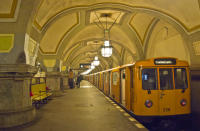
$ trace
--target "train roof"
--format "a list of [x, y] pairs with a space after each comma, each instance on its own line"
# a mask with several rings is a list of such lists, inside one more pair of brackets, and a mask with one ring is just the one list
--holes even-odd
[[137, 61], [135, 64], [135, 66], [189, 66], [188, 62], [183, 60], [180, 60], [176, 58], [172, 57], [155, 57], [157, 58], [152, 58], [145, 60]]
[[117, 67], [102, 71], [95, 73], [93, 73], [93, 75], [106, 72], [112, 71], [116, 71], [122, 68], [133, 66], [144, 66], [142, 67], [147, 66], [162, 66], [160, 67], [165, 66], [189, 66], [188, 62], [183, 60], [180, 60], [174, 57], [156, 57], [154, 58], [147, 59], [145, 60], [141, 60], [134, 63], [122, 65]]

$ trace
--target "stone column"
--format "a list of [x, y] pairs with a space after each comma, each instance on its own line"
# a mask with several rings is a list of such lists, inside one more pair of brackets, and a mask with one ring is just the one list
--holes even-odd
[[47, 86], [53, 94], [52, 96], [60, 96], [64, 93], [62, 93], [60, 85], [62, 84], [60, 84], [61, 80], [61, 73], [59, 72], [47, 72], [46, 75], [46, 84]]
[[25, 64], [18, 64], [14, 65], [0, 65], [0, 128], [4, 128], [11, 127], [27, 123], [31, 121], [35, 118], [35, 108], [32, 107], [32, 104], [30, 94], [30, 88], [31, 78], [36, 71], [37, 71], [36, 68]]
[[62, 74], [62, 78], [63, 86], [64, 91], [65, 89], [69, 89], [68, 80], [68, 75], [66, 74]]

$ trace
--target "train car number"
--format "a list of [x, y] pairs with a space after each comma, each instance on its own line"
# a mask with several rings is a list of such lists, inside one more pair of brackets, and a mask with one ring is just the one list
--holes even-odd
[[170, 112], [170, 108], [163, 108], [163, 112]]

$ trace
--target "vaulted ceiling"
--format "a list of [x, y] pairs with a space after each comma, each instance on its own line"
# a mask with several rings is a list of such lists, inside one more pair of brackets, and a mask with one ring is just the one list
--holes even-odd
[[[91, 62], [96, 55], [101, 56], [99, 51], [104, 39], [102, 27], [106, 26], [106, 21], [108, 22], [108, 26], [112, 26], [110, 33], [110, 38], [114, 48], [114, 52], [111, 58], [114, 63], [110, 64], [107, 59], [101, 57], [102, 64], [106, 65], [106, 67], [120, 65], [126, 63], [130, 63], [145, 57], [144, 54], [145, 41], [152, 26], [157, 20], [157, 26], [167, 27], [170, 36], [176, 35], [178, 31], [174, 31], [169, 28], [179, 28], [175, 26], [167, 26], [165, 23], [178, 24], [187, 32], [192, 32], [199, 28], [200, 20], [199, 6], [198, 1], [194, 0], [193, 1], [183, 0], [181, 2], [177, 1], [171, 2], [167, 0], [162, 1], [152, 0], [151, 1], [143, 0], [138, 1], [136, 0], [79, 0], [58, 0], [43, 0], [39, 5], [39, 7], [35, 15], [34, 23], [34, 27], [43, 34], [40, 43], [40, 53], [44, 58], [48, 58], [48, 57], [61, 59], [65, 65], [78, 67], [80, 63], [84, 63]], [[129, 60], [128, 62], [124, 62], [125, 53]], [[191, 11], [187, 7], [194, 7]], [[115, 22], [114, 26], [111, 25]], [[194, 14], [193, 12], [199, 12]], [[107, 14], [107, 19], [105, 16]]]
[[[90, 63], [97, 54], [100, 58], [102, 68], [107, 68], [136, 61], [142, 59], [147, 58], [152, 55], [151, 51], [149, 49], [160, 46], [154, 46], [148, 43], [163, 41], [163, 39], [176, 37], [177, 40], [179, 36], [184, 41], [184, 36], [199, 31], [200, 27], [200, 17], [199, 0], [183, 0], [179, 1], [177, 0], [173, 1], [165, 0], [160, 1], [156, 0], [94, 0], [38, 0], [35, 6], [35, 11], [33, 17], [31, 28], [40, 34], [38, 41], [40, 43], [39, 56], [42, 60], [54, 59], [58, 59], [63, 62], [63, 65], [76, 67], [78, 68], [80, 63]], [[110, 33], [110, 38], [114, 51], [111, 58], [103, 58], [100, 54], [100, 48], [103, 43], [104, 37], [103, 28], [107, 27], [105, 26], [107, 21], [108, 27], [112, 26]], [[0, 17], [8, 18], [14, 16], [13, 10], [18, 7], [16, 3], [21, 0], [3, 0], [0, 6]], [[187, 43], [183, 42], [184, 43], [183, 50], [190, 50]], [[182, 59], [189, 59], [190, 55], [186, 55]], [[176, 55], [182, 57], [181, 53]]]

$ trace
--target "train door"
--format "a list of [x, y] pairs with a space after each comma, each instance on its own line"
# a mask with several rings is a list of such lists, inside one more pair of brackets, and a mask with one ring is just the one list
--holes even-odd
[[120, 91], [122, 92], [120, 92], [121, 96], [120, 94], [121, 98], [120, 101], [121, 99], [121, 103], [125, 108], [125, 95], [126, 97], [125, 92], [125, 87], [126, 89], [125, 81], [125, 77], [126, 73], [125, 75], [125, 69], [122, 69], [120, 72], [121, 77], [120, 75], [121, 80], [120, 84], [121, 86], [119, 87], [121, 87]]
[[102, 88], [103, 93], [104, 91], [104, 84], [105, 78], [104, 77], [104, 73], [102, 73], [102, 84], [101, 82]]
[[133, 99], [131, 96], [131, 89], [132, 85], [131, 81], [133, 81], [131, 67], [126, 67], [125, 74], [125, 84], [126, 88], [125, 89], [125, 102], [126, 100], [125, 105], [126, 109], [130, 110], [131, 108], [131, 99]]
[[101, 91], [101, 82], [102, 80], [101, 73], [99, 73], [98, 83], [98, 87]]
[[106, 95], [109, 95], [109, 72], [106, 72]]
[[97, 74], [97, 88], [99, 88], [99, 74]]
[[93, 76], [93, 80], [92, 83], [94, 86], [95, 80], [95, 75], [91, 75]]
[[118, 68], [117, 70], [113, 71], [112, 74], [112, 84], [113, 92], [114, 96], [113, 96], [116, 101], [120, 103], [120, 72]]
[[94, 77], [95, 75], [95, 81], [94, 86], [96, 86], [97, 82], [97, 77], [95, 73]]
[[104, 76], [104, 93], [107, 94], [107, 75], [105, 71]]
[[173, 82], [173, 72], [172, 68], [159, 68], [158, 74], [159, 80], [158, 79], [159, 83], [159, 111], [161, 116], [164, 115], [174, 115], [175, 113], [175, 103], [176, 105], [175, 92]]
[[109, 72], [109, 96], [112, 97], [112, 84], [111, 80], [112, 80], [111, 72]]

